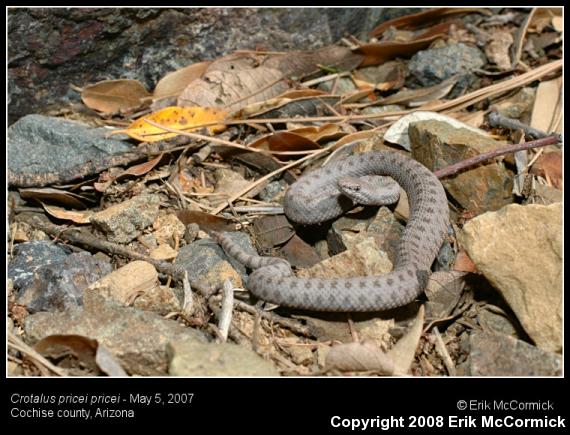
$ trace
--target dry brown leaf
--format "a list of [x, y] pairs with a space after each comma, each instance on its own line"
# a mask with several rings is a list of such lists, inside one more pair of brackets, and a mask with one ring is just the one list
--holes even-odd
[[53, 202], [77, 209], [85, 209], [86, 205], [83, 201], [87, 200], [79, 195], [67, 191], [51, 188], [28, 188], [19, 190], [20, 196], [24, 199], [35, 199], [39, 201], [46, 201]]
[[551, 182], [553, 186], [560, 190], [563, 190], [562, 158], [562, 151], [554, 151], [552, 152], [545, 153], [538, 157], [531, 169], [531, 173], [541, 176]]
[[553, 8], [535, 8], [534, 12], [531, 19], [528, 27], [528, 31], [531, 32], [542, 33], [544, 28], [552, 24], [552, 19], [558, 17], [562, 17], [562, 7], [555, 7]]
[[139, 81], [135, 80], [119, 79], [121, 80], [108, 80], [84, 87], [81, 96], [85, 105], [92, 109], [105, 113], [112, 113], [132, 111], [142, 105], [150, 96], [148, 92], [145, 88]]
[[408, 57], [414, 54], [418, 51], [428, 47], [435, 40], [441, 38], [446, 38], [451, 25], [457, 23], [441, 23], [416, 36], [414, 39], [405, 42], [395, 41], [383, 41], [375, 43], [369, 43], [360, 45], [356, 50], [356, 52], [363, 54], [364, 58], [360, 66], [362, 67], [366, 66], [379, 64], [401, 56]]
[[302, 268], [309, 268], [320, 262], [321, 260], [314, 247], [307, 243], [295, 234], [287, 243], [281, 247], [280, 251], [284, 257], [292, 266]]
[[92, 372], [99, 372], [95, 359], [95, 356], [98, 345], [98, 341], [87, 337], [78, 335], [50, 335], [39, 341], [34, 347], [36, 351], [46, 358], [52, 358], [58, 360], [65, 360], [65, 362], [59, 364], [68, 367], [85, 367]]
[[541, 82], [538, 87], [536, 94], [530, 123], [531, 127], [547, 132], [561, 132], [561, 126], [560, 122], [562, 118], [561, 114], [562, 92], [562, 76], [555, 79]]
[[416, 28], [422, 25], [436, 20], [441, 17], [454, 14], [477, 13], [482, 13], [489, 16], [489, 11], [481, 8], [437, 8], [396, 18], [382, 23], [370, 32], [370, 37], [378, 37], [391, 27], [398, 29], [405, 29]]
[[187, 86], [193, 81], [201, 77], [212, 62], [207, 61], [205, 62], [195, 63], [165, 75], [157, 84], [153, 93], [153, 101], [175, 96], [178, 97]]
[[52, 358], [58, 360], [60, 366], [73, 367], [83, 370], [87, 369], [91, 373], [98, 374], [102, 372], [110, 376], [127, 376], [116, 357], [109, 352], [106, 348], [98, 343], [98, 341], [84, 336], [76, 335], [50, 335], [39, 341], [34, 347], [36, 351], [46, 358]]
[[423, 331], [423, 327], [425, 310], [423, 305], [421, 305], [418, 311], [416, 318], [413, 323], [409, 328], [407, 332], [392, 348], [387, 355], [394, 362], [394, 375], [404, 375], [408, 374], [415, 356], [416, 350]]
[[67, 210], [63, 208], [55, 206], [46, 205], [40, 201], [41, 204], [48, 214], [59, 219], [65, 220], [69, 220], [77, 224], [90, 224], [90, 218], [93, 214], [92, 210], [77, 211], [71, 210]]
[[303, 127], [286, 131], [276, 132], [260, 138], [256, 140], [248, 146], [251, 148], [268, 150], [273, 151], [302, 151], [320, 149], [318, 142], [324, 140], [332, 140], [344, 134], [340, 125], [336, 124], [326, 124], [319, 126]]
[[326, 357], [325, 364], [325, 369], [329, 370], [350, 371], [373, 371], [385, 375], [392, 375], [395, 371], [394, 359], [385, 353], [374, 343], [367, 342], [365, 343], [346, 343], [334, 346], [331, 348]]
[[179, 210], [176, 214], [179, 220], [185, 225], [196, 222], [203, 231], [210, 231], [229, 232], [236, 231], [237, 228], [235, 223], [228, 219], [202, 212], [189, 210]]
[[265, 216], [253, 221], [253, 231], [256, 237], [256, 240], [261, 248], [268, 249], [286, 243], [295, 233], [295, 231], [290, 223], [284, 215], [278, 215], [274, 216]]
[[192, 82], [182, 93], [178, 100], [178, 105], [183, 106], [195, 105], [209, 107], [222, 107], [230, 111], [236, 111], [248, 105], [276, 97], [291, 89], [290, 79], [299, 78], [311, 73], [318, 72], [320, 64], [336, 66], [349, 69], [357, 66], [362, 58], [345, 47], [331, 46], [318, 50], [303, 52], [294, 52], [276, 55], [265, 55], [254, 53], [234, 53], [212, 63], [201, 78]]
[[161, 160], [164, 155], [162, 152], [160, 155], [149, 161], [136, 165], [130, 167], [122, 173], [115, 178], [117, 180], [121, 179], [127, 176], [140, 176], [144, 175], [152, 170]]

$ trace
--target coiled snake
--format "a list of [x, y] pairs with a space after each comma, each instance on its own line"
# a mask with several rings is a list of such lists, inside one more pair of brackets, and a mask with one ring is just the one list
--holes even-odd
[[[417, 161], [396, 152], [372, 152], [353, 155], [345, 159], [334, 161], [302, 177], [291, 186], [285, 195], [284, 206], [285, 214], [293, 221], [303, 224], [313, 224], [333, 219], [354, 206], [354, 202], [338, 189], [338, 184], [345, 185], [363, 176], [380, 175], [392, 177], [407, 193], [410, 207], [410, 214], [407, 225], [399, 242], [393, 271], [385, 275], [344, 278], [299, 278], [294, 275], [288, 262], [280, 258], [255, 256], [244, 253], [233, 241], [223, 234], [216, 233], [212, 234], [228, 254], [254, 270], [249, 278], [247, 287], [256, 296], [264, 300], [285, 306], [318, 311], [380, 311], [404, 305], [414, 300], [426, 288], [431, 266], [446, 235], [449, 219], [449, 212], [444, 188], [434, 174]], [[373, 195], [362, 189], [363, 196]], [[356, 185], [356, 191], [362, 190]]]

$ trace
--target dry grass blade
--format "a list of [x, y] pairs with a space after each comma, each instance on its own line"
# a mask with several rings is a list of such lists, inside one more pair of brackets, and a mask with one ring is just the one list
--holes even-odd
[[65, 371], [57, 367], [36, 351], [25, 343], [22, 340], [12, 333], [9, 333], [8, 338], [8, 346], [20, 352], [24, 355], [31, 359], [36, 365], [40, 365], [48, 369], [54, 373], [59, 376], [65, 376], [67, 375]]

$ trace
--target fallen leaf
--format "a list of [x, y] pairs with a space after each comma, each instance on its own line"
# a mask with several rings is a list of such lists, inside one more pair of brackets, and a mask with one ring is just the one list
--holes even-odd
[[90, 108], [105, 113], [113, 113], [131, 111], [141, 106], [150, 95], [144, 87], [139, 81], [135, 80], [119, 79], [121, 80], [112, 80], [102, 81], [92, 85], [86, 86], [81, 93], [81, 97], [85, 105]]
[[443, 16], [446, 16], [454, 14], [481, 13], [487, 15], [491, 14], [488, 10], [480, 8], [438, 8], [400, 17], [386, 21], [375, 28], [370, 33], [370, 37], [378, 37], [390, 28], [405, 29], [415, 28], [419, 26], [433, 21]]
[[394, 375], [404, 375], [408, 374], [415, 356], [416, 350], [423, 331], [423, 326], [425, 309], [422, 304], [419, 309], [415, 320], [408, 330], [408, 331], [390, 350], [387, 355], [394, 362]]
[[346, 343], [334, 346], [331, 348], [326, 357], [325, 364], [325, 369], [329, 370], [350, 371], [373, 371], [385, 375], [393, 375], [396, 369], [393, 358], [384, 352], [374, 343], [367, 342], [363, 343]]
[[157, 83], [153, 93], [153, 98], [155, 101], [165, 98], [174, 96], [178, 97], [187, 86], [193, 81], [201, 77], [212, 62], [207, 61], [205, 62], [195, 63], [167, 74]]
[[353, 52], [345, 47], [335, 46], [329, 46], [317, 50], [309, 51], [298, 51], [281, 54], [241, 53], [234, 53], [217, 60], [210, 65], [202, 78], [195, 80], [183, 91], [178, 100], [178, 106], [190, 106], [221, 107], [229, 111], [237, 111], [253, 103], [265, 101], [278, 96], [291, 89], [294, 80], [319, 71], [319, 65], [325, 65], [341, 69], [349, 70], [358, 66], [361, 60], [361, 55]]
[[86, 204], [82, 201], [86, 201], [86, 198], [71, 192], [52, 188], [28, 188], [19, 190], [20, 196], [24, 199], [35, 199], [39, 201], [46, 201], [55, 202], [70, 207], [78, 209], [82, 209], [86, 208]]
[[412, 40], [403, 42], [397, 41], [385, 41], [363, 44], [356, 48], [356, 52], [365, 56], [359, 67], [362, 67], [379, 64], [388, 61], [397, 57], [408, 57], [414, 54], [418, 51], [428, 47], [434, 40], [441, 38], [446, 38], [450, 27], [453, 23], [452, 22], [439, 24], [418, 35]]
[[228, 219], [202, 212], [189, 210], [179, 210], [176, 214], [179, 220], [185, 225], [192, 223], [196, 223], [204, 231], [231, 232], [236, 230], [236, 224]]
[[560, 190], [563, 190], [562, 156], [562, 151], [554, 151], [552, 152], [544, 153], [535, 161], [530, 172], [543, 177], [551, 182], [553, 186]]
[[119, 180], [127, 176], [140, 176], [144, 175], [152, 170], [161, 160], [164, 155], [162, 152], [160, 155], [149, 161], [136, 165], [132, 166], [127, 169], [122, 173], [114, 179]]
[[59, 219], [65, 220], [69, 220], [75, 223], [80, 224], [90, 224], [90, 218], [93, 214], [92, 210], [79, 211], [71, 210], [67, 210], [63, 208], [55, 206], [51, 206], [40, 202], [48, 214]]
[[[177, 136], [178, 133], [170, 132], [150, 124], [145, 121], [149, 120], [166, 127], [178, 130], [191, 131], [198, 129], [203, 124], [224, 120], [227, 116], [227, 112], [215, 108], [203, 107], [181, 107], [173, 106], [161, 110], [140, 118], [132, 123], [127, 129], [121, 130], [114, 130], [110, 135], [120, 134], [122, 133], [126, 134], [132, 138], [140, 141], [153, 142], [170, 138]], [[222, 131], [226, 127], [221, 125], [208, 126], [208, 130], [213, 134]]]
[[553, 132], [561, 133], [562, 89], [562, 76], [552, 80], [542, 81], [538, 86], [535, 97], [530, 123], [531, 127], [541, 130], [548, 133]]
[[256, 237], [256, 239], [261, 248], [268, 249], [286, 243], [295, 233], [295, 231], [290, 223], [284, 215], [278, 215], [274, 216], [265, 216], [253, 221], [253, 231]]

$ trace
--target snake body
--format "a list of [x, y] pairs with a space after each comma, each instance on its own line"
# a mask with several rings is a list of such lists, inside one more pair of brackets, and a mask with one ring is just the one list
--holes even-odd
[[333, 219], [354, 206], [354, 201], [339, 191], [337, 184], [339, 180], [348, 177], [355, 178], [372, 175], [380, 175], [392, 177], [407, 192], [410, 209], [408, 222], [398, 246], [393, 271], [385, 275], [344, 278], [299, 278], [294, 275], [288, 262], [274, 257], [253, 256], [245, 253], [230, 239], [224, 234], [213, 234], [214, 238], [220, 243], [227, 253], [254, 270], [248, 280], [248, 288], [255, 295], [264, 300], [284, 306], [319, 311], [380, 311], [404, 305], [414, 300], [426, 288], [431, 266], [446, 235], [449, 219], [449, 213], [445, 191], [436, 176], [420, 163], [399, 153], [389, 152], [371, 152], [353, 155], [345, 159], [335, 161], [304, 176], [291, 185], [285, 196], [284, 205], [285, 214], [293, 221], [303, 224], [313, 224]]

